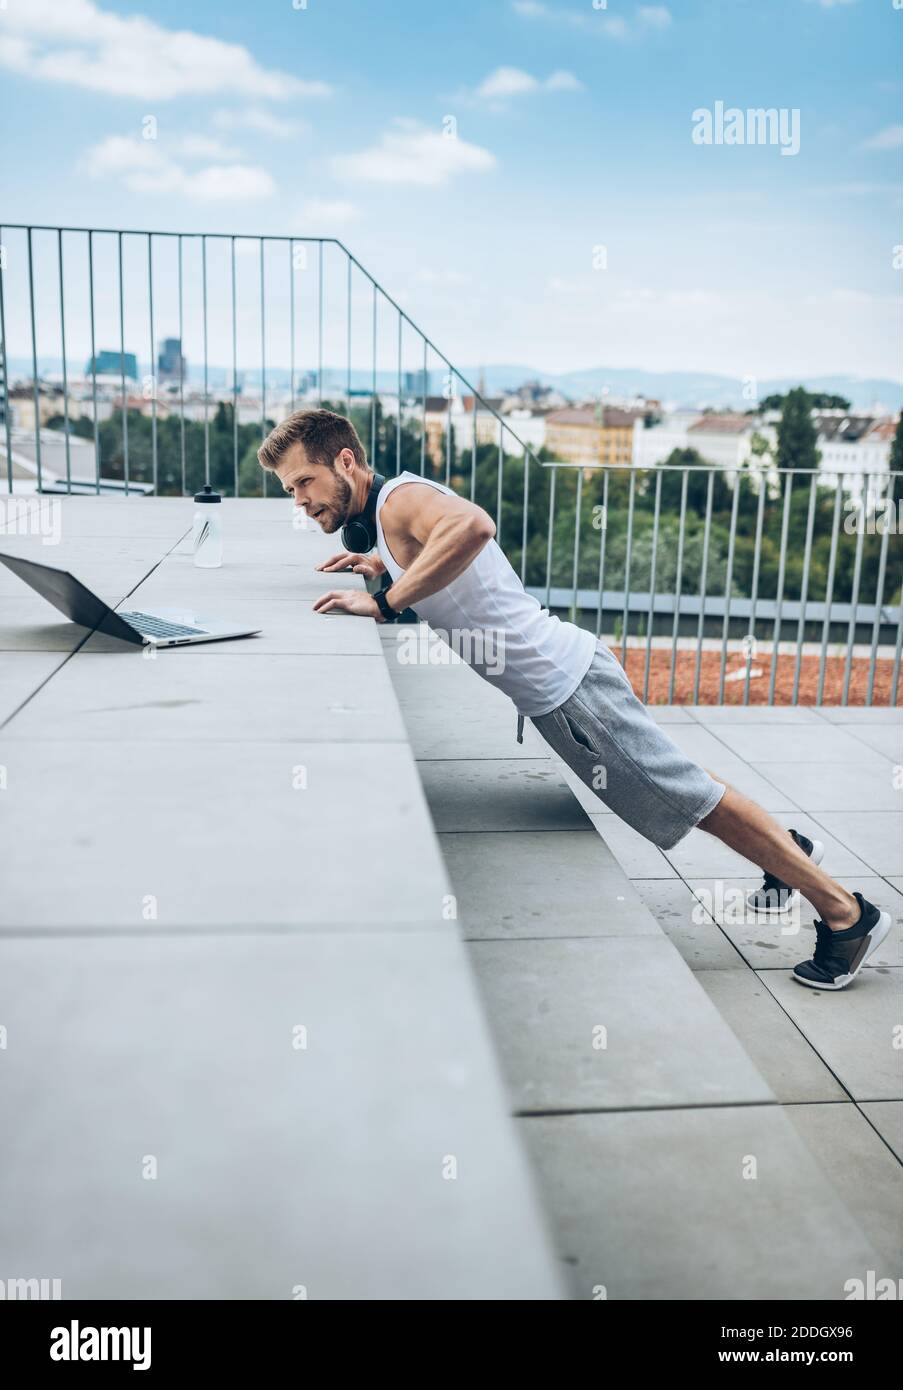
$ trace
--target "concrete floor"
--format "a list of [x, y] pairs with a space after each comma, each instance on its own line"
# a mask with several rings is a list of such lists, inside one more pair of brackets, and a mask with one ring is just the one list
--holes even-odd
[[[392, 656], [396, 634], [380, 630], [508, 1083], [510, 1104], [535, 1163], [572, 1293], [576, 1298], [844, 1298], [844, 1284], [870, 1268], [896, 1279], [903, 1276], [903, 931], [895, 930], [854, 987], [839, 996], [807, 991], [789, 979], [793, 964], [812, 953], [814, 916], [807, 905], [787, 927], [737, 920], [735, 892], [758, 882], [754, 868], [698, 830], [666, 855], [618, 820], [547, 749], [530, 725], [518, 746], [511, 705], [461, 664], [405, 666]], [[892, 791], [895, 767], [903, 762], [903, 711], [660, 709], [652, 711], [684, 750], [791, 824], [827, 843], [825, 868], [903, 918], [903, 790]], [[560, 800], [567, 783], [574, 804]]]
[[[152, 658], [72, 626], [0, 566], [0, 809], [5, 888], [0, 899], [0, 1110], [8, 1136], [0, 1211], [0, 1277], [63, 1278], [63, 1296], [447, 1298], [843, 1298], [847, 1279], [903, 1276], [903, 962], [898, 931], [852, 989], [835, 997], [801, 990], [788, 972], [811, 949], [811, 915], [802, 912], [793, 933], [736, 919], [730, 891], [755, 880], [752, 868], [697, 831], [664, 855], [574, 785], [529, 724], [518, 746], [512, 705], [462, 665], [402, 660], [398, 630], [311, 611], [323, 588], [361, 581], [312, 571], [336, 542], [289, 526], [284, 501], [225, 503], [227, 565], [196, 571], [182, 541], [192, 504], [177, 499], [64, 499], [61, 544], [46, 548], [36, 536], [0, 536], [0, 546], [70, 568], [112, 602], [156, 608], [193, 606], [263, 627], [262, 636]], [[900, 914], [903, 896], [903, 805], [893, 770], [903, 762], [899, 711], [712, 709], [654, 711], [685, 750], [828, 847], [826, 868]]]
[[363, 581], [313, 571], [337, 546], [315, 528], [294, 532], [287, 501], [224, 501], [225, 566], [196, 570], [183, 537], [193, 511], [191, 500], [63, 498], [60, 543], [45, 547], [37, 534], [0, 535], [0, 549], [69, 569], [111, 603], [148, 609], [187, 608], [263, 628], [261, 636], [152, 654], [74, 626], [0, 565], [0, 1116], [5, 1144], [0, 1199], [0, 1279], [60, 1279], [64, 1298], [558, 1299], [564, 1291], [521, 1137], [507, 1112], [503, 1084], [463, 943], [448, 908], [450, 888], [375, 625], [370, 619], [314, 615], [312, 600], [326, 589]]

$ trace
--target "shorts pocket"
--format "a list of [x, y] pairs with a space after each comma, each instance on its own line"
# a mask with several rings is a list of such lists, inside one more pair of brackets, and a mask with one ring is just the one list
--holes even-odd
[[593, 739], [582, 725], [570, 714], [561, 709], [557, 712], [562, 722], [563, 730], [575, 744], [591, 757], [598, 758], [601, 754], [601, 750], [596, 747]]

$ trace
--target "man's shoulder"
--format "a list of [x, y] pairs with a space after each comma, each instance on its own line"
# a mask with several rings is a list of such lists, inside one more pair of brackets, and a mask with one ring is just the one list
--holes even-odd
[[389, 506], [395, 514], [400, 514], [409, 508], [416, 508], [428, 494], [432, 499], [445, 493], [445, 489], [441, 488], [418, 474], [404, 471], [395, 478], [390, 479], [381, 492], [380, 503], [381, 508]]

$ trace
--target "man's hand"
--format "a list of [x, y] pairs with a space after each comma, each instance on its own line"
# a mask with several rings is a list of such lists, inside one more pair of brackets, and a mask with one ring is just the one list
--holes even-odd
[[385, 621], [376, 602], [368, 592], [356, 590], [338, 590], [325, 593], [314, 602], [313, 611], [320, 613], [347, 613], [352, 615], [372, 617], [378, 622]]
[[385, 566], [376, 552], [366, 555], [344, 551], [315, 566], [316, 570], [329, 572], [346, 571], [350, 568], [356, 573], [361, 574], [367, 578], [374, 579], [385, 572]]

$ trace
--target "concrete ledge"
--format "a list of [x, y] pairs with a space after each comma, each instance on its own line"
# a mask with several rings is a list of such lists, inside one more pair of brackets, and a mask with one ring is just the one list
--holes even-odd
[[[0, 1088], [6, 1143], [0, 1209], [0, 1245], [8, 1271], [62, 1278], [63, 1297], [310, 1298], [555, 1299], [563, 1291], [462, 944], [456, 935], [447, 880], [374, 624], [314, 617], [310, 603], [323, 590], [362, 579], [314, 573], [337, 543], [314, 530], [292, 531], [288, 502], [225, 502], [226, 565], [201, 572], [176, 545], [190, 521], [190, 501], [63, 498], [61, 543], [52, 556], [110, 599], [152, 608], [174, 602], [244, 619], [255, 608], [268, 641], [144, 655], [72, 629], [60, 645], [55, 612], [6, 570], [0, 605], [1, 670], [0, 716], [37, 691], [0, 733], [0, 760], [7, 772], [0, 810], [6, 873], [0, 904], [0, 1018], [7, 1029]], [[22, 537], [18, 548], [46, 559], [39, 537]]]

